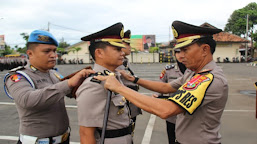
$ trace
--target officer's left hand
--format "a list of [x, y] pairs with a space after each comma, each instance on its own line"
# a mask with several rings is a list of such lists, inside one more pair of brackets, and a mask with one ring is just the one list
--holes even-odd
[[133, 82], [135, 78], [134, 79], [134, 75], [133, 77], [130, 73], [129, 75], [125, 70], [119, 70], [119, 71], [121, 74], [125, 79], [130, 81]]
[[105, 85], [104, 86], [105, 88], [110, 90], [114, 92], [117, 92], [118, 89], [123, 86], [116, 78], [114, 75], [105, 76], [97, 75], [99, 76], [94, 76], [94, 78], [102, 81], [105, 81]]
[[78, 86], [84, 81], [86, 77], [88, 77], [89, 74], [94, 73], [96, 72], [90, 69], [83, 69], [77, 73], [72, 77], [68, 80], [68, 83], [69, 87], [74, 87]]

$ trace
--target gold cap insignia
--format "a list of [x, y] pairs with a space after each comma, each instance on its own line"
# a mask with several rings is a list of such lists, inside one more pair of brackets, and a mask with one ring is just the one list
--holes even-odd
[[172, 25], [172, 31], [175, 38], [179, 37], [178, 36], [178, 34], [174, 27]]
[[37, 40], [45, 42], [49, 42], [50, 41], [48, 36], [38, 35], [38, 36]]
[[124, 36], [124, 29], [123, 27], [120, 33], [120, 37], [123, 38]]

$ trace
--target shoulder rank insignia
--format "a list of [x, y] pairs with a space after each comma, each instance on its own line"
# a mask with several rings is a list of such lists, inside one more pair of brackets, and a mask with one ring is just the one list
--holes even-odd
[[62, 76], [62, 75], [55, 72], [54, 75], [60, 80], [64, 78], [64, 76]]
[[[101, 75], [105, 75], [101, 72], [96, 72], [98, 73], [90, 74], [89, 78], [90, 77]], [[89, 81], [97, 83], [99, 83], [100, 85], [101, 81], [100, 80], [93, 78]]]
[[164, 67], [166, 68], [164, 69], [168, 70], [171, 69], [175, 67], [175, 65], [168, 65]]
[[22, 76], [19, 74], [13, 74], [11, 77], [10, 75], [10, 79], [14, 82], [19, 82], [20, 81]]

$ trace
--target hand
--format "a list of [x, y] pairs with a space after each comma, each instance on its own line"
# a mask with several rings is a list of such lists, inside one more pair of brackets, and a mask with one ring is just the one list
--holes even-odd
[[129, 74], [124, 70], [119, 70], [120, 74], [121, 72], [122, 77], [123, 77], [127, 80], [131, 81], [132, 83], [135, 79], [135, 77]]
[[95, 76], [93, 77], [99, 80], [104, 81], [105, 81], [104, 87], [107, 89], [108, 89], [114, 92], [117, 92], [118, 89], [123, 86], [116, 78], [114, 75], [105, 76], [97, 75], [99, 76]]
[[72, 77], [68, 80], [68, 83], [69, 87], [73, 88], [74, 87], [79, 86], [84, 81], [86, 77], [88, 77], [89, 74], [94, 73], [96, 72], [90, 69], [83, 69], [77, 73]]

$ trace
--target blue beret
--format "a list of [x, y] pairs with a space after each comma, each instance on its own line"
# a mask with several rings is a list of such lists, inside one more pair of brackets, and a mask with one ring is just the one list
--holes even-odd
[[32, 32], [29, 37], [28, 42], [31, 42], [45, 44], [51, 44], [57, 46], [58, 46], [58, 42], [57, 41], [53, 35], [47, 31], [40, 30], [36, 30]]

